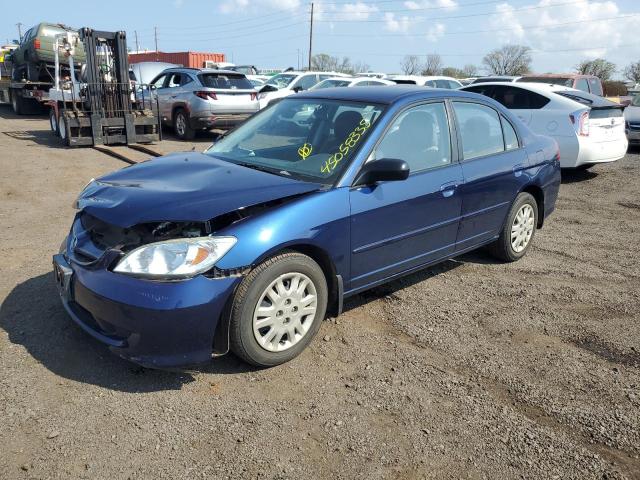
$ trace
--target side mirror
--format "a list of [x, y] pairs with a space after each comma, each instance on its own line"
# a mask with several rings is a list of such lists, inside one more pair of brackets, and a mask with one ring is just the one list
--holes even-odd
[[297, 86], [293, 88], [293, 91], [296, 93], [300, 93], [298, 92], [303, 91], [303, 88], [299, 86]]
[[385, 158], [378, 160], [370, 161], [363, 166], [354, 183], [355, 186], [364, 185], [371, 185], [383, 181], [398, 181], [407, 179], [410, 173], [410, 169], [406, 161], [398, 159], [393, 159]]
[[7, 52], [4, 56], [4, 62], [11, 62], [12, 60], [12, 55], [8, 53]]

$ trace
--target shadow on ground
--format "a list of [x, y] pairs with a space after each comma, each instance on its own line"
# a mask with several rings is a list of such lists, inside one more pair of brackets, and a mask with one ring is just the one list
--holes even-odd
[[86, 334], [69, 318], [60, 301], [52, 276], [47, 273], [18, 284], [9, 294], [0, 307], [0, 328], [6, 331], [12, 344], [22, 345], [31, 356], [56, 375], [72, 380], [125, 392], [147, 392], [179, 389], [184, 385], [194, 381], [192, 372], [196, 371], [214, 374], [236, 374], [253, 369], [232, 355], [218, 358], [193, 370], [168, 371], [143, 368], [121, 359], [109, 352], [107, 348]]

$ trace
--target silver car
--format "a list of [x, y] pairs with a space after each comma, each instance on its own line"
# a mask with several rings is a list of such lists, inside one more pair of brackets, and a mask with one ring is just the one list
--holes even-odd
[[201, 69], [180, 67], [165, 70], [150, 83], [156, 89], [161, 119], [164, 124], [172, 126], [177, 136], [181, 139], [187, 140], [194, 138], [196, 130], [205, 130], [215, 128], [230, 128], [243, 121], [259, 109], [256, 90], [244, 74], [227, 70]]

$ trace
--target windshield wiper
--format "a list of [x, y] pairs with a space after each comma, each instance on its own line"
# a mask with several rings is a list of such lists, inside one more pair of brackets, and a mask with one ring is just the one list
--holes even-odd
[[290, 172], [283, 170], [278, 170], [267, 167], [261, 165], [244, 162], [235, 161], [236, 164], [249, 168], [268, 173], [280, 176], [289, 177], [291, 176]]

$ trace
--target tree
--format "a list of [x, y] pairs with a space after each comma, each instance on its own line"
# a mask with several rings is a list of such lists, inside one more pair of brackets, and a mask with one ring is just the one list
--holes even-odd
[[442, 71], [443, 65], [442, 59], [440, 55], [436, 54], [429, 54], [427, 57], [426, 62], [424, 66], [422, 71], [422, 75], [431, 76], [436, 75], [440, 75]]
[[521, 75], [529, 72], [532, 60], [530, 47], [519, 45], [506, 45], [498, 49], [492, 51], [483, 58], [482, 62], [490, 75]]
[[455, 78], [463, 78], [466, 76], [461, 69], [454, 67], [446, 67], [442, 69], [442, 75]]
[[369, 66], [362, 62], [351, 63], [349, 57], [345, 57], [341, 58], [322, 53], [312, 56], [311, 66], [313, 70], [322, 71], [332, 71], [351, 74], [364, 72], [368, 70]]
[[419, 58], [417, 55], [406, 55], [400, 64], [402, 71], [405, 75], [415, 75], [419, 74], [422, 67], [421, 66]]
[[478, 68], [476, 65], [470, 64], [465, 64], [461, 71], [463, 75], [464, 78], [473, 77], [479, 76], [478, 75]]
[[630, 64], [625, 68], [623, 73], [625, 78], [635, 83], [640, 83], [640, 61]]
[[575, 67], [576, 71], [581, 74], [589, 75], [593, 75], [597, 77], [602, 81], [606, 81], [611, 79], [611, 77], [616, 70], [616, 65], [602, 58], [598, 58], [593, 60], [587, 60], [583, 61]]

